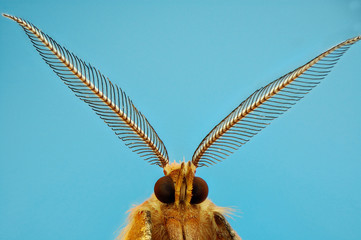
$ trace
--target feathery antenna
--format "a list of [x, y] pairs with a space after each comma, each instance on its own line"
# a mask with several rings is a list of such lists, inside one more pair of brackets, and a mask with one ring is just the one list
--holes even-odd
[[349, 49], [351, 45], [360, 40], [361, 36], [349, 39], [331, 48], [310, 61], [304, 65], [259, 89], [252, 94], [211, 130], [205, 138], [201, 142], [195, 151], [192, 160], [193, 164], [198, 167], [212, 165], [224, 159], [251, 139], [255, 135], [264, 128], [269, 125], [271, 121], [286, 111], [316, 86], [324, 79], [343, 54]]
[[2, 15], [16, 22], [22, 27], [36, 49], [44, 60], [53, 70], [75, 94], [79, 98], [90, 106], [96, 113], [115, 133], [133, 151], [137, 153], [148, 162], [163, 167], [168, 164], [168, 153], [163, 143], [153, 128], [145, 117], [133, 104], [133, 103], [123, 90], [114, 84], [94, 67], [88, 64], [69, 51], [29, 22], [23, 19], [7, 14]]

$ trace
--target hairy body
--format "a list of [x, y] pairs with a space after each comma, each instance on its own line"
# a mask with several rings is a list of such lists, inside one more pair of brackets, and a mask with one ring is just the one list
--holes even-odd
[[230, 209], [216, 206], [213, 202], [208, 199], [199, 204], [186, 206], [182, 204], [177, 207], [162, 203], [153, 194], [150, 198], [140, 205], [131, 209], [128, 220], [128, 225], [122, 231], [116, 240], [129, 240], [133, 239], [146, 240], [210, 240], [239, 240], [241, 239], [229, 225], [224, 216]]

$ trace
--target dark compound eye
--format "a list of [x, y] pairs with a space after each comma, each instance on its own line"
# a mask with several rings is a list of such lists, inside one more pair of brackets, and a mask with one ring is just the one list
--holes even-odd
[[202, 178], [198, 177], [194, 177], [193, 184], [191, 203], [192, 204], [198, 204], [202, 202], [207, 198], [208, 194], [208, 186], [207, 184]]
[[174, 203], [175, 199], [175, 191], [174, 184], [172, 178], [168, 176], [166, 176], [159, 178], [154, 187], [154, 192], [158, 200], [162, 202], [163, 203]]

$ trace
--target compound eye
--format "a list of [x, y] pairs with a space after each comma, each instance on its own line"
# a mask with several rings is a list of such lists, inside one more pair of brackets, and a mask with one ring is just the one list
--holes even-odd
[[190, 203], [193, 204], [198, 204], [202, 202], [207, 198], [208, 194], [208, 186], [207, 184], [202, 178], [198, 177], [194, 177], [193, 183], [192, 196]]
[[166, 176], [159, 178], [154, 187], [154, 192], [158, 200], [162, 202], [163, 203], [167, 203], [167, 204], [176, 202], [175, 201], [175, 190], [173, 181], [171, 177], [170, 176]]

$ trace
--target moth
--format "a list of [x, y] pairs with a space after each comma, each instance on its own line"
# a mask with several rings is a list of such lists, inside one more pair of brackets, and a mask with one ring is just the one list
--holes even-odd
[[123, 90], [113, 83], [94, 67], [79, 58], [29, 22], [23, 19], [6, 14], [2, 15], [14, 21], [22, 27], [36, 49], [44, 60], [60, 78], [79, 98], [90, 106], [95, 112], [115, 133], [129, 148], [151, 164], [162, 168], [164, 175], [155, 183], [153, 195], [142, 204], [132, 209], [129, 218], [129, 222], [117, 239], [131, 240], [135, 239], [146, 240], [150, 239], [159, 240], [192, 240], [196, 239], [231, 240], [241, 239], [228, 223], [225, 217], [228, 208], [218, 207], [208, 199], [208, 187], [206, 182], [195, 174], [198, 167], [209, 166], [221, 161], [238, 149], [269, 124], [273, 120], [285, 112], [301, 99], [324, 79], [344, 53], [355, 43], [360, 40], [361, 36], [354, 37], [338, 44], [324, 52], [302, 66], [286, 74], [254, 92], [228, 115], [208, 133], [196, 149], [191, 160], [187, 162], [175, 163], [170, 163], [167, 151], [162, 141], [143, 114], [135, 107], [133, 103]]

